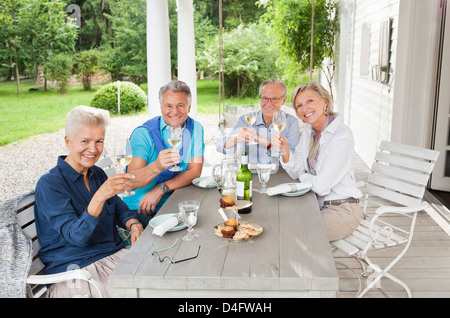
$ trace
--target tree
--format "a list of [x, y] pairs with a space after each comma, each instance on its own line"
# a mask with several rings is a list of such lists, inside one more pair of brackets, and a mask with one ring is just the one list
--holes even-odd
[[[267, 9], [267, 13], [262, 17], [262, 21], [266, 21], [270, 24], [279, 44], [281, 55], [279, 63], [285, 65], [291, 80], [298, 80], [297, 76], [309, 70], [311, 58], [311, 36], [312, 4], [312, 0], [284, 0], [282, 1], [269, 1], [266, 5]], [[330, 86], [333, 79], [335, 68], [335, 45], [339, 30], [339, 23], [337, 11], [338, 8], [337, 1], [331, 0], [315, 0], [314, 35], [314, 45], [313, 68], [323, 68], [322, 64], [325, 58], [331, 58], [330, 68], [324, 68], [325, 73]]]
[[[105, 13], [107, 19], [111, 21], [114, 34], [107, 46], [104, 49], [108, 55], [118, 59], [112, 64], [113, 68], [106, 68], [110, 72], [115, 72], [119, 77], [125, 75], [130, 77], [134, 83], [139, 83], [144, 82], [147, 77], [147, 64], [146, 39], [146, 0], [123, 0], [110, 5], [111, 15]], [[102, 65], [108, 66], [103, 60]]]
[[20, 93], [20, 88], [19, 63], [23, 63], [36, 66], [44, 63], [49, 60], [51, 55], [69, 51], [73, 51], [77, 30], [75, 24], [67, 20], [66, 6], [65, 1], [61, 0], [0, 0], [0, 51], [2, 51], [2, 57], [15, 67], [15, 76], [17, 83], [18, 93]]
[[[276, 66], [276, 61], [279, 55], [278, 49], [273, 44], [272, 38], [266, 32], [266, 25], [262, 24], [253, 24], [246, 27], [242, 26], [230, 32], [224, 34], [223, 38], [224, 42], [224, 68], [226, 92], [227, 96], [234, 96], [241, 98], [257, 94], [259, 86], [265, 79], [272, 77], [280, 77], [281, 70]], [[219, 70], [218, 43], [218, 35], [207, 44], [206, 49], [198, 54], [199, 69], [203, 70], [211, 75], [217, 75]]]

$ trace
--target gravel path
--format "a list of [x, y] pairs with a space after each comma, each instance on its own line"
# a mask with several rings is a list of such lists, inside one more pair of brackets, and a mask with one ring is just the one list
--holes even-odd
[[[0, 148], [0, 202], [29, 191], [34, 188], [36, 183], [41, 176], [56, 165], [57, 157], [68, 153], [64, 143], [64, 128], [56, 132], [35, 136], [1, 147]], [[133, 116], [124, 116], [111, 118], [111, 123], [107, 129], [106, 135], [105, 146], [109, 153], [112, 153], [114, 139], [120, 136], [129, 136], [134, 128], [146, 121], [149, 115], [135, 115]], [[218, 126], [218, 115], [213, 115], [197, 114], [196, 119], [203, 124], [205, 132], [205, 145], [215, 145], [215, 141], [220, 133]]]

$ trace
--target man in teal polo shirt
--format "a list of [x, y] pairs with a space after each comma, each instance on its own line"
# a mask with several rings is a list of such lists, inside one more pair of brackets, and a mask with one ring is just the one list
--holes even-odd
[[[188, 116], [190, 110], [192, 97], [189, 86], [180, 81], [172, 81], [160, 89], [159, 96], [162, 116], [158, 116], [148, 121], [141, 126], [135, 129], [130, 138], [134, 157], [128, 167], [128, 172], [133, 173], [136, 177], [132, 184], [135, 189], [135, 195], [122, 198], [131, 210], [137, 210], [139, 220], [145, 228], [151, 219], [159, 210], [174, 190], [191, 184], [193, 179], [200, 177], [203, 165], [204, 146], [203, 128], [201, 124]], [[176, 149], [171, 148], [167, 141], [172, 127], [181, 125], [183, 129], [183, 143]], [[172, 172], [168, 169], [178, 163], [183, 169], [179, 172]]]

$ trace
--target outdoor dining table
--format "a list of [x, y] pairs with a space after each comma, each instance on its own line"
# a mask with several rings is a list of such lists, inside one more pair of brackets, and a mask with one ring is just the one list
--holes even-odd
[[[216, 188], [206, 189], [192, 185], [176, 190], [156, 215], [178, 213], [178, 202], [186, 200], [197, 200], [201, 202], [197, 222], [193, 231], [201, 236], [196, 241], [182, 241], [187, 229], [165, 233], [162, 237], [152, 234], [153, 227], [149, 225], [120, 262], [111, 275], [114, 297], [204, 297], [208, 298], [223, 297], [269, 298], [286, 297], [335, 297], [338, 289], [338, 275], [328, 241], [315, 194], [310, 191], [302, 196], [269, 196], [253, 190], [253, 204], [251, 213], [241, 215], [242, 219], [259, 225], [264, 229], [260, 235], [244, 241], [237, 241], [217, 236], [214, 227], [224, 221], [218, 213], [220, 194]], [[279, 184], [293, 182], [281, 167], [270, 179], [268, 186], [271, 187]], [[173, 247], [160, 253], [162, 257], [169, 256], [175, 261], [192, 257], [198, 253], [198, 257], [174, 264], [167, 258], [161, 262], [159, 257], [152, 252], [171, 246], [176, 241]], [[253, 188], [257, 190], [260, 186], [257, 175], [253, 177]]]

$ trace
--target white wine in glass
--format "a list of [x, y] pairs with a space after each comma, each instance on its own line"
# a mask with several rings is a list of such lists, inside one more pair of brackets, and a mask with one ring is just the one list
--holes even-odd
[[[273, 120], [272, 124], [274, 129], [280, 134], [285, 129], [286, 125], [286, 114], [282, 111], [278, 112], [275, 112], [273, 115]], [[275, 149], [273, 156], [279, 156], [285, 154], [284, 152], [280, 152], [279, 149]]]
[[[258, 114], [254, 107], [246, 107], [246, 112], [244, 116], [245, 119], [250, 126], [253, 127], [253, 125], [256, 121], [257, 117], [257, 113]], [[255, 141], [251, 141], [247, 144], [252, 145], [256, 145], [259, 144]]]
[[[170, 127], [170, 134], [168, 140], [169, 145], [173, 148], [176, 148], [180, 146], [182, 142], [182, 137], [183, 131], [180, 125], [174, 127]], [[182, 167], [178, 165], [175, 165], [171, 167], [170, 166], [169, 171], [176, 172], [181, 171]]]
[[[128, 137], [127, 139], [120, 139], [115, 141], [114, 150], [114, 158], [117, 163], [125, 169], [132, 159], [132, 150], [131, 143]], [[122, 197], [129, 196], [135, 195], [135, 191], [130, 191], [126, 190], [118, 195]]]

